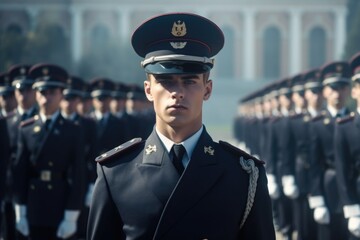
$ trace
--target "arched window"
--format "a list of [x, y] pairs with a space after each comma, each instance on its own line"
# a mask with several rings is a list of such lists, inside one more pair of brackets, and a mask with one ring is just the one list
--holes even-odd
[[310, 31], [308, 55], [309, 59], [308, 58], [309, 68], [315, 68], [321, 66], [325, 63], [326, 57], [326, 40], [325, 31], [323, 28], [319, 27], [315, 27]]
[[224, 27], [223, 30], [224, 35], [225, 39], [225, 43], [224, 47], [219, 54], [216, 59], [215, 63], [217, 76], [221, 78], [233, 78], [234, 76], [234, 62], [235, 37], [234, 30], [229, 27]]
[[101, 24], [97, 24], [99, 25], [94, 26], [91, 32], [90, 38], [91, 40], [92, 46], [104, 46], [109, 43], [110, 35], [108, 28], [105, 26]]
[[22, 30], [22, 29], [19, 25], [15, 24], [10, 24], [6, 29], [6, 34], [8, 34], [21, 35], [23, 31]]
[[264, 31], [263, 38], [263, 45], [262, 43], [263, 49], [262, 60], [263, 62], [262, 64], [263, 68], [263, 77], [266, 79], [275, 79], [279, 77], [280, 77], [281, 67], [281, 39], [280, 32], [278, 28], [273, 26], [268, 28]]

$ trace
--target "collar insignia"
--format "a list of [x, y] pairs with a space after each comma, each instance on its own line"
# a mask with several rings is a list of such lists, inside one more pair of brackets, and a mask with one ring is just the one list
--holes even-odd
[[181, 37], [186, 35], [187, 31], [186, 27], [185, 22], [181, 22], [180, 20], [176, 23], [175, 21], [172, 28], [172, 32], [171, 32], [173, 36], [177, 37]]
[[324, 119], [324, 124], [326, 125], [330, 123], [330, 119], [329, 118], [325, 118], [327, 119]]
[[204, 147], [204, 153], [207, 154], [211, 155], [212, 157], [214, 154], [214, 149], [210, 146], [206, 147], [205, 145]]
[[152, 152], [156, 152], [157, 148], [156, 150], [156, 145], [148, 145], [146, 149], [145, 148], [146, 155], [148, 155], [152, 153]]
[[307, 115], [303, 118], [304, 122], [308, 122], [310, 120], [310, 116]]

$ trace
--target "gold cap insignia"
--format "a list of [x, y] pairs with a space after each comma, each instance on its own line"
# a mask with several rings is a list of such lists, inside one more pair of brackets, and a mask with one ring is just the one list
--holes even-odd
[[214, 149], [210, 146], [206, 147], [205, 145], [204, 147], [204, 153], [207, 154], [212, 155], [213, 157], [214, 153]]
[[326, 125], [330, 123], [330, 119], [329, 118], [325, 118], [324, 121], [325, 126]]
[[175, 21], [172, 28], [172, 32], [171, 32], [173, 36], [177, 37], [181, 37], [186, 35], [187, 32], [185, 23], [180, 21], [180, 20], [176, 23]]
[[71, 84], [72, 83], [72, 79], [70, 78], [68, 78], [67, 83], [67, 84]]
[[49, 69], [47, 68], [43, 68], [42, 71], [43, 75], [48, 75], [49, 73]]
[[148, 155], [152, 153], [152, 152], [156, 152], [157, 148], [156, 149], [156, 145], [148, 145], [146, 149], [145, 148], [146, 155]]
[[341, 72], [343, 70], [343, 66], [339, 64], [339, 65], [336, 66], [336, 70], [337, 72]]
[[39, 126], [35, 126], [33, 130], [35, 133], [39, 132], [41, 129], [41, 127]]
[[24, 68], [20, 68], [20, 73], [24, 75], [26, 73], [26, 69]]

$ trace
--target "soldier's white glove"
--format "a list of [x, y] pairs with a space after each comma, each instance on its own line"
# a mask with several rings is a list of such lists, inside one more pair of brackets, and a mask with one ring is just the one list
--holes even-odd
[[322, 224], [329, 224], [330, 222], [330, 214], [328, 208], [324, 206], [320, 206], [322, 207], [316, 207], [314, 210], [314, 219], [317, 223]]
[[80, 212], [81, 211], [75, 210], [65, 210], [64, 218], [60, 224], [57, 231], [57, 237], [59, 238], [63, 238], [63, 239], [67, 238], [71, 236], [76, 233], [77, 227], [77, 220], [79, 216]]
[[90, 207], [92, 196], [94, 189], [94, 184], [89, 184], [88, 190], [85, 197], [85, 205], [86, 207]]
[[278, 199], [280, 196], [280, 191], [275, 179], [275, 176], [271, 174], [267, 174], [268, 184], [268, 189], [270, 197], [274, 200]]
[[350, 233], [359, 238], [360, 238], [360, 217], [350, 217], [348, 223], [348, 229], [350, 232]]
[[15, 204], [15, 210], [16, 224], [16, 228], [22, 235], [27, 236], [29, 235], [29, 225], [27, 219], [27, 208], [25, 205], [21, 205]]
[[285, 175], [287, 176], [283, 176], [282, 179], [283, 191], [286, 196], [292, 199], [294, 199], [298, 198], [299, 194], [299, 190], [295, 182], [295, 177], [291, 175]]
[[359, 238], [360, 238], [360, 205], [358, 204], [354, 204], [352, 205], [345, 205], [343, 208], [344, 217], [347, 219], [348, 219], [348, 229], [350, 232], [350, 233]]

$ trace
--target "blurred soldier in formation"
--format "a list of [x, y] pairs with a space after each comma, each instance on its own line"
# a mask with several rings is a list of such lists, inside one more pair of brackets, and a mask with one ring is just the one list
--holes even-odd
[[4, 207], [4, 227], [5, 225], [4, 233], [5, 239], [15, 239], [15, 214], [12, 194], [14, 177], [12, 171], [12, 167], [16, 157], [18, 138], [18, 130], [21, 122], [30, 118], [37, 114], [38, 110], [36, 105], [35, 96], [35, 91], [31, 88], [34, 81], [29, 75], [30, 66], [26, 65], [15, 65], [9, 69], [8, 74], [11, 84], [15, 88], [15, 92], [14, 92], [17, 103], [17, 107], [13, 114], [7, 116], [7, 124], [10, 140], [11, 155], [6, 168], [6, 186], [5, 193], [6, 195]]
[[15, 97], [14, 92], [14, 88], [11, 84], [10, 78], [7, 73], [0, 73], [0, 115], [1, 117], [5, 117], [12, 116], [17, 106], [16, 98]]
[[116, 82], [118, 83], [115, 83], [115, 88], [112, 94], [112, 99], [110, 105], [111, 111], [113, 115], [119, 118], [126, 118], [126, 102], [127, 98], [128, 86], [125, 84], [120, 82]]
[[83, 134], [84, 150], [83, 157], [84, 155], [85, 163], [84, 168], [86, 172], [86, 180], [85, 197], [83, 201], [78, 223], [77, 238], [85, 239], [88, 212], [92, 195], [94, 184], [96, 177], [96, 164], [95, 159], [98, 154], [96, 138], [96, 124], [94, 120], [88, 117], [84, 117], [77, 113], [77, 107], [81, 100], [86, 89], [85, 81], [78, 77], [72, 76], [68, 78], [66, 87], [63, 92], [64, 96], [60, 103], [62, 116], [66, 119], [80, 126]]
[[341, 207], [340, 199], [336, 179], [336, 175], [334, 159], [334, 130], [336, 119], [342, 117], [346, 116], [349, 112], [345, 105], [349, 95], [349, 87], [351, 75], [350, 65], [346, 62], [334, 62], [324, 66], [321, 70], [321, 76], [323, 83], [323, 94], [326, 101], [326, 109], [317, 117], [313, 119], [313, 123], [310, 125], [311, 129], [311, 137], [310, 141], [311, 155], [311, 177], [312, 181], [309, 200], [310, 207], [314, 210], [314, 218], [317, 223], [318, 234], [318, 239], [322, 240], [337, 239], [347, 239], [347, 233], [346, 224]]
[[[278, 94], [273, 96], [278, 100], [279, 105], [273, 103], [273, 107], [277, 108], [279, 106], [280, 115], [275, 115], [270, 119], [268, 127], [268, 147], [266, 151], [265, 158], [268, 180], [268, 184], [270, 195], [274, 201], [273, 200], [275, 210], [277, 213], [277, 217], [279, 229], [284, 239], [291, 239], [293, 231], [293, 224], [292, 207], [290, 199], [285, 196], [283, 190], [282, 178], [284, 163], [285, 165], [285, 151], [286, 143], [285, 132], [288, 128], [288, 121], [292, 104], [291, 103], [291, 83], [290, 78], [286, 78], [278, 82], [277, 89], [276, 88]], [[277, 109], [273, 109], [273, 112], [277, 112]], [[273, 100], [273, 102], [277, 100]]]
[[84, 87], [82, 96], [81, 100], [77, 106], [77, 112], [82, 116], [86, 117], [90, 117], [91, 114], [93, 110], [93, 103], [91, 95], [91, 87], [89, 83], [85, 82], [84, 83]]
[[39, 64], [32, 67], [29, 73], [31, 78], [36, 80], [32, 87], [36, 90], [36, 98], [39, 108], [39, 114], [21, 123], [19, 133], [17, 156], [14, 165], [14, 175], [16, 179], [14, 183], [14, 190], [16, 221], [16, 228], [23, 235], [35, 240], [71, 239], [76, 232], [78, 218], [82, 204], [84, 188], [84, 148], [81, 128], [74, 123], [65, 119], [60, 112], [60, 102], [63, 97], [62, 91], [65, 87], [68, 76], [67, 72], [59, 66], [47, 64]]
[[341, 200], [341, 204], [343, 215], [346, 220], [348, 229], [350, 235], [349, 239], [360, 239], [360, 159], [360, 145], [359, 141], [360, 137], [360, 59], [360, 52], [351, 59], [350, 64], [352, 71], [352, 86], [351, 95], [356, 103], [356, 109], [351, 115], [340, 120], [335, 127], [335, 145], [335, 163], [339, 193]]
[[129, 131], [128, 127], [123, 120], [116, 117], [111, 113], [110, 104], [112, 98], [112, 94], [115, 89], [115, 84], [112, 80], [104, 78], [96, 78], [91, 81], [91, 94], [93, 101], [94, 110], [90, 116], [96, 121], [97, 127], [97, 136], [96, 141], [98, 144], [99, 154], [102, 154], [115, 147], [129, 140]]

